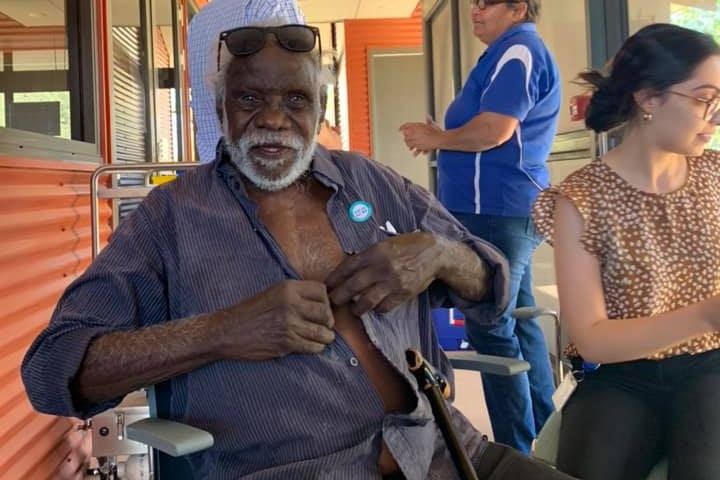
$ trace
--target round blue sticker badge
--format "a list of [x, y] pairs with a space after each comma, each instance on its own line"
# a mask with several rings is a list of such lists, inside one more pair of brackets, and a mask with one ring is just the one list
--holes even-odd
[[351, 220], [357, 223], [361, 223], [365, 222], [371, 218], [373, 214], [373, 210], [372, 206], [368, 203], [364, 201], [355, 201], [349, 208], [348, 213]]

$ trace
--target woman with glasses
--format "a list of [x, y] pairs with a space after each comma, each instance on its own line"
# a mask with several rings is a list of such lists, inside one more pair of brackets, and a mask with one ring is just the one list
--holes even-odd
[[561, 100], [559, 71], [554, 60], [539, 36], [534, 23], [540, 11], [540, 0], [517, 1], [475, 0], [470, 3], [474, 36], [488, 46], [446, 114], [444, 130], [431, 123], [408, 123], [401, 127], [407, 146], [416, 153], [438, 149], [438, 198], [475, 235], [496, 245], [509, 260], [511, 269], [511, 301], [497, 325], [468, 328], [471, 344], [481, 353], [527, 360], [533, 368], [527, 373], [509, 377], [483, 376], [482, 380], [495, 440], [529, 454], [532, 441], [553, 410], [551, 398], [554, 386], [544, 335], [535, 320], [517, 322], [509, 315], [513, 308], [535, 306], [532, 288], [532, 254], [541, 241], [531, 218], [531, 205], [540, 191], [548, 186], [549, 174], [546, 163], [555, 133]]
[[615, 57], [608, 77], [593, 71], [580, 76], [594, 88], [585, 124], [598, 133], [626, 124], [623, 142], [600, 159], [582, 168], [537, 198], [534, 213], [539, 230], [553, 243], [562, 320], [572, 342], [567, 352], [579, 366], [583, 361], [601, 365], [593, 369], [579, 369], [579, 384], [564, 407], [557, 468], [586, 480], [644, 479], [659, 458], [668, 457], [668, 479], [698, 480], [720, 478], [720, 273], [720, 154], [706, 149], [720, 120], [720, 48], [711, 36], [673, 25], [657, 24], [643, 28], [627, 40]]

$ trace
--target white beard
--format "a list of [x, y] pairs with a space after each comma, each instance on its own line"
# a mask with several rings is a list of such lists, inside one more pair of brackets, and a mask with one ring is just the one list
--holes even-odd
[[[256, 132], [245, 135], [236, 141], [231, 141], [228, 129], [224, 127], [225, 142], [226, 148], [234, 165], [239, 169], [241, 173], [257, 187], [267, 191], [279, 191], [291, 185], [308, 171], [315, 150], [316, 142], [314, 138], [308, 145], [299, 135], [273, 132]], [[280, 145], [295, 150], [296, 156], [294, 160], [290, 160], [289, 168], [280, 176], [269, 176], [257, 167], [261, 166], [272, 171], [281, 169], [288, 160], [279, 161], [274, 159], [268, 159], [254, 154], [250, 158], [250, 151], [253, 147], [265, 144]]]

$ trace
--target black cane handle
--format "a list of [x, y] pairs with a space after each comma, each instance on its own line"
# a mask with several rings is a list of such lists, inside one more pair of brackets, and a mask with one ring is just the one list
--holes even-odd
[[442, 433], [448, 448], [462, 480], [479, 480], [468, 456], [455, 431], [444, 399], [442, 383], [445, 383], [445, 391], [449, 393], [449, 385], [436, 373], [434, 369], [422, 356], [418, 351], [409, 348], [406, 352], [406, 357], [410, 370], [417, 379], [419, 387], [429, 399], [434, 417]]

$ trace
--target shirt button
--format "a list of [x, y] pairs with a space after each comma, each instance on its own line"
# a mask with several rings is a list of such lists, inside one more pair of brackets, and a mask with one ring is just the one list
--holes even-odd
[[357, 367], [359, 364], [359, 362], [357, 358], [355, 357], [351, 357], [349, 361], [350, 365], [354, 367]]

